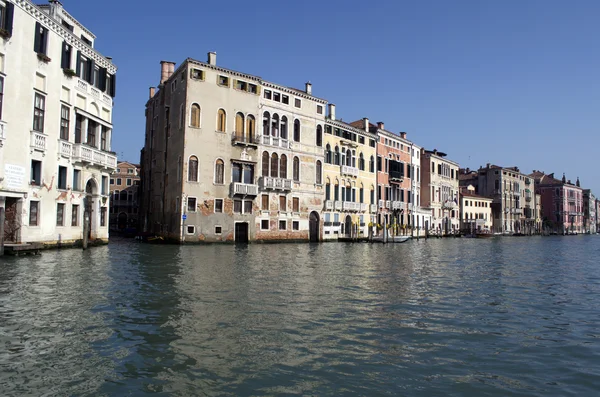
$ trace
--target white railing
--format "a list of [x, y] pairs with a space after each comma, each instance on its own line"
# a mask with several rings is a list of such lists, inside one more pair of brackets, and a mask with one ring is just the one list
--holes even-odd
[[82, 144], [76, 144], [73, 144], [72, 153], [73, 158], [77, 161], [86, 162], [91, 164], [105, 167], [115, 169], [117, 164], [117, 160], [116, 156]]
[[235, 195], [251, 195], [255, 196], [258, 195], [258, 185], [252, 184], [247, 184], [235, 182], [233, 183], [232, 184], [232, 193]]
[[31, 131], [30, 139], [31, 137], [30, 145], [32, 149], [38, 150], [45, 151], [47, 147], [47, 138], [44, 134], [39, 132]]
[[333, 210], [333, 201], [331, 200], [326, 200], [325, 203], [325, 210]]
[[73, 146], [71, 143], [61, 139], [59, 139], [59, 154], [65, 157], [70, 158], [73, 156]]
[[376, 213], [377, 211], [377, 205], [375, 204], [371, 204], [370, 207], [370, 212], [372, 213]]
[[391, 202], [390, 200], [386, 200], [385, 203], [385, 208], [390, 209], [391, 207]]
[[261, 189], [266, 190], [264, 189], [285, 190], [292, 190], [292, 181], [293, 180], [289, 179], [270, 177], [261, 177]]
[[342, 202], [338, 200], [334, 202], [334, 206], [335, 210], [341, 210], [342, 208]]
[[403, 207], [403, 202], [399, 201], [393, 201], [392, 204], [392, 209], [397, 210], [402, 209]]
[[360, 203], [360, 211], [366, 211], [367, 209], [367, 204], [365, 203]]
[[89, 87], [88, 83], [80, 79], [77, 79], [77, 88], [82, 91], [86, 93], [88, 92], [88, 87]]
[[112, 98], [110, 96], [103, 94], [103, 101], [111, 106], [113, 105], [112, 100]]
[[100, 91], [97, 89], [93, 87], [90, 87], [90, 92], [93, 97], [99, 99], [100, 97]]
[[344, 175], [348, 175], [358, 177], [359, 173], [359, 168], [343, 165], [341, 167], [341, 173]]
[[385, 201], [383, 200], [379, 200], [378, 203], [379, 208], [381, 208], [381, 209], [385, 208]]
[[262, 145], [266, 145], [273, 146], [285, 148], [290, 148], [290, 142], [286, 139], [279, 137], [271, 136], [267, 135], [263, 135], [261, 138]]
[[359, 211], [360, 209], [360, 203], [343, 201], [345, 202], [342, 202], [342, 209], [346, 211]]

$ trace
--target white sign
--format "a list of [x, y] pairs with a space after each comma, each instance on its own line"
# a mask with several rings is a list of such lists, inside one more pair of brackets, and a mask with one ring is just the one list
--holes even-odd
[[9, 189], [22, 189], [25, 181], [26, 172], [25, 168], [15, 165], [9, 164], [5, 164], [4, 173], [4, 188]]

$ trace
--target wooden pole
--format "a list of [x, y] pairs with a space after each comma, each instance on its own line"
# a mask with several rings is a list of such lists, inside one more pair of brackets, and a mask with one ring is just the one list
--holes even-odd
[[83, 236], [83, 241], [82, 246], [83, 250], [86, 250], [88, 246], [88, 242], [89, 224], [89, 213], [86, 209], [86, 211], [84, 211], [84, 215]]
[[4, 207], [0, 207], [0, 256], [4, 256], [4, 229], [5, 215], [5, 211]]

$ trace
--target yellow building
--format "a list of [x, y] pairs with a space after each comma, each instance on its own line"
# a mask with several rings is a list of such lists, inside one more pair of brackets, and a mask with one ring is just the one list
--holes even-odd
[[[328, 240], [342, 238], [355, 238], [368, 237], [368, 229], [376, 214], [376, 199], [375, 195], [376, 179], [376, 143], [377, 139], [376, 126], [369, 124], [367, 118], [351, 124], [337, 121], [335, 115], [335, 105], [329, 104], [329, 114], [325, 122], [324, 144], [325, 148], [324, 180], [325, 188], [325, 203], [323, 211], [323, 239]], [[364, 127], [357, 127], [358, 123]]]

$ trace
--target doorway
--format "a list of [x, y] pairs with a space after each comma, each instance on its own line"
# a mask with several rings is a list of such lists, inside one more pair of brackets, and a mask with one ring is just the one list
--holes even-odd
[[18, 198], [6, 197], [5, 202], [5, 209], [4, 232], [4, 241], [7, 243], [16, 243], [20, 242], [20, 233], [21, 225], [17, 216], [18, 212]]
[[235, 243], [243, 244], [247, 244], [249, 241], [249, 234], [248, 236], [249, 224], [246, 222], [237, 222], [239, 223], [235, 223], [235, 231], [234, 229], [235, 237]]
[[319, 216], [317, 212], [314, 211], [310, 213], [309, 224], [309, 238], [310, 242], [319, 242], [319, 232], [320, 226], [319, 228], [320, 223]]
[[350, 215], [347, 215], [345, 219], [345, 226], [344, 224], [345, 233], [346, 237], [352, 237], [352, 220]]

